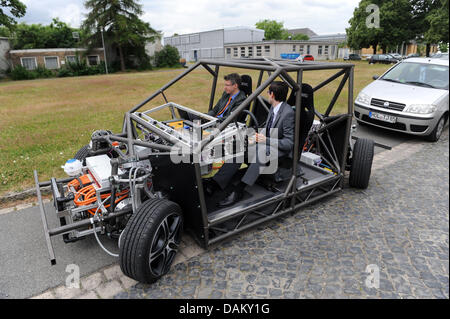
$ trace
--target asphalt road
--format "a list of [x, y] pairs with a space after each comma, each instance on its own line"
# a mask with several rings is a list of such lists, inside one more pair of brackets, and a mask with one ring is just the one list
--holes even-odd
[[[74, 264], [80, 266], [80, 276], [84, 276], [104, 267], [112, 264], [117, 261], [114, 257], [107, 255], [98, 245], [94, 237], [85, 239], [72, 244], [64, 244], [60, 235], [52, 239], [56, 255], [57, 265], [51, 266], [48, 258], [48, 254], [38, 206], [22, 210], [0, 215], [0, 298], [25, 298], [30, 297], [50, 288], [63, 284], [69, 274], [66, 270], [67, 265]], [[395, 133], [372, 127], [356, 125], [357, 129], [354, 135], [358, 137], [369, 137], [382, 144], [393, 147], [414, 138], [404, 134]], [[45, 205], [50, 229], [58, 226], [51, 203]], [[100, 237], [107, 248], [114, 252], [118, 251], [115, 242], [104, 237]], [[377, 153], [385, 151], [385, 149], [376, 147], [375, 152]]]

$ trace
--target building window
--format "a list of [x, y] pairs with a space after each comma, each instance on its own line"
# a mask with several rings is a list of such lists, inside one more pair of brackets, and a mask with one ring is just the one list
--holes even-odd
[[327, 55], [328, 55], [329, 47], [327, 44], [324, 49], [324, 54]]
[[241, 57], [245, 57], [245, 47], [241, 47], [240, 50]]
[[251, 57], [253, 56], [253, 47], [248, 47], [248, 56]]
[[256, 54], [257, 56], [261, 56], [262, 54], [262, 47], [260, 46], [256, 46]]
[[304, 49], [304, 45], [300, 45], [299, 51], [301, 55], [302, 53], [303, 55]]
[[310, 54], [310, 45], [307, 45], [307, 54]]
[[234, 48], [233, 49], [233, 53], [234, 51], [233, 55], [234, 57], [238, 57], [238, 48], [236, 47]]
[[76, 63], [77, 61], [77, 57], [74, 55], [70, 56], [66, 56], [65, 58], [67, 63]]
[[227, 48], [226, 51], [227, 55], [230, 55], [231, 53], [231, 48]]
[[54, 56], [56, 57], [44, 57], [45, 67], [48, 69], [57, 69], [59, 68], [58, 57]]
[[264, 52], [266, 53], [270, 53], [270, 46], [265, 46], [265, 48]]
[[36, 69], [37, 66], [36, 57], [24, 57], [26, 58], [21, 58], [21, 63], [24, 68], [28, 70], [32, 70]]
[[318, 55], [322, 55], [322, 46], [319, 46], [318, 49]]
[[296, 45], [293, 45], [293, 47], [292, 51], [295, 52], [296, 50]]
[[99, 64], [99, 56], [97, 55], [91, 55], [87, 57], [88, 61], [88, 63], [90, 66], [94, 66]]

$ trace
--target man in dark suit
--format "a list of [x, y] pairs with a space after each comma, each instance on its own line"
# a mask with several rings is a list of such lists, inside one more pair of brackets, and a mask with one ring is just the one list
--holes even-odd
[[[295, 114], [291, 106], [285, 102], [287, 97], [288, 87], [285, 82], [275, 81], [270, 86], [268, 91], [269, 97], [269, 102], [272, 106], [267, 119], [265, 128], [262, 133], [256, 133], [254, 147], [257, 151], [248, 152], [254, 155], [249, 160], [250, 163], [245, 174], [233, 190], [225, 199], [218, 203], [218, 207], [226, 207], [232, 205], [242, 198], [245, 187], [253, 185], [261, 173], [267, 165], [264, 160], [277, 161], [279, 158], [292, 155], [294, 140]], [[241, 163], [230, 163], [226, 162], [223, 166], [207, 184], [205, 188], [207, 195], [212, 195], [219, 187], [223, 190], [228, 186], [234, 175], [240, 169]], [[258, 152], [258, 149], [264, 153]]]
[[224, 119], [246, 99], [245, 93], [239, 89], [241, 84], [241, 80], [240, 76], [236, 73], [232, 73], [224, 77], [225, 82], [224, 85], [224, 91], [221, 98], [217, 103], [208, 113], [208, 115], [223, 119]]

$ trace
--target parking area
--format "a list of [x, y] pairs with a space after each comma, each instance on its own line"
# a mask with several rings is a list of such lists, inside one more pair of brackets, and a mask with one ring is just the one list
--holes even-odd
[[[416, 138], [375, 156], [370, 186], [364, 191], [347, 188], [337, 196], [301, 210], [294, 214], [266, 224], [219, 245], [212, 249], [177, 263], [167, 275], [153, 285], [138, 284], [123, 277], [117, 264], [101, 270], [81, 279], [82, 289], [70, 289], [60, 286], [40, 294], [37, 298], [160, 298], [449, 298], [449, 149], [447, 128], [438, 143], [428, 143]], [[366, 270], [374, 270], [370, 275]]]

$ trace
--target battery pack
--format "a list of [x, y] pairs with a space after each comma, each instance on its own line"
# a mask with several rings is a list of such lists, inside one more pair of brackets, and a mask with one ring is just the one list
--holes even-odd
[[309, 152], [303, 152], [300, 161], [310, 165], [318, 166], [322, 161], [321, 157], [319, 155]]

